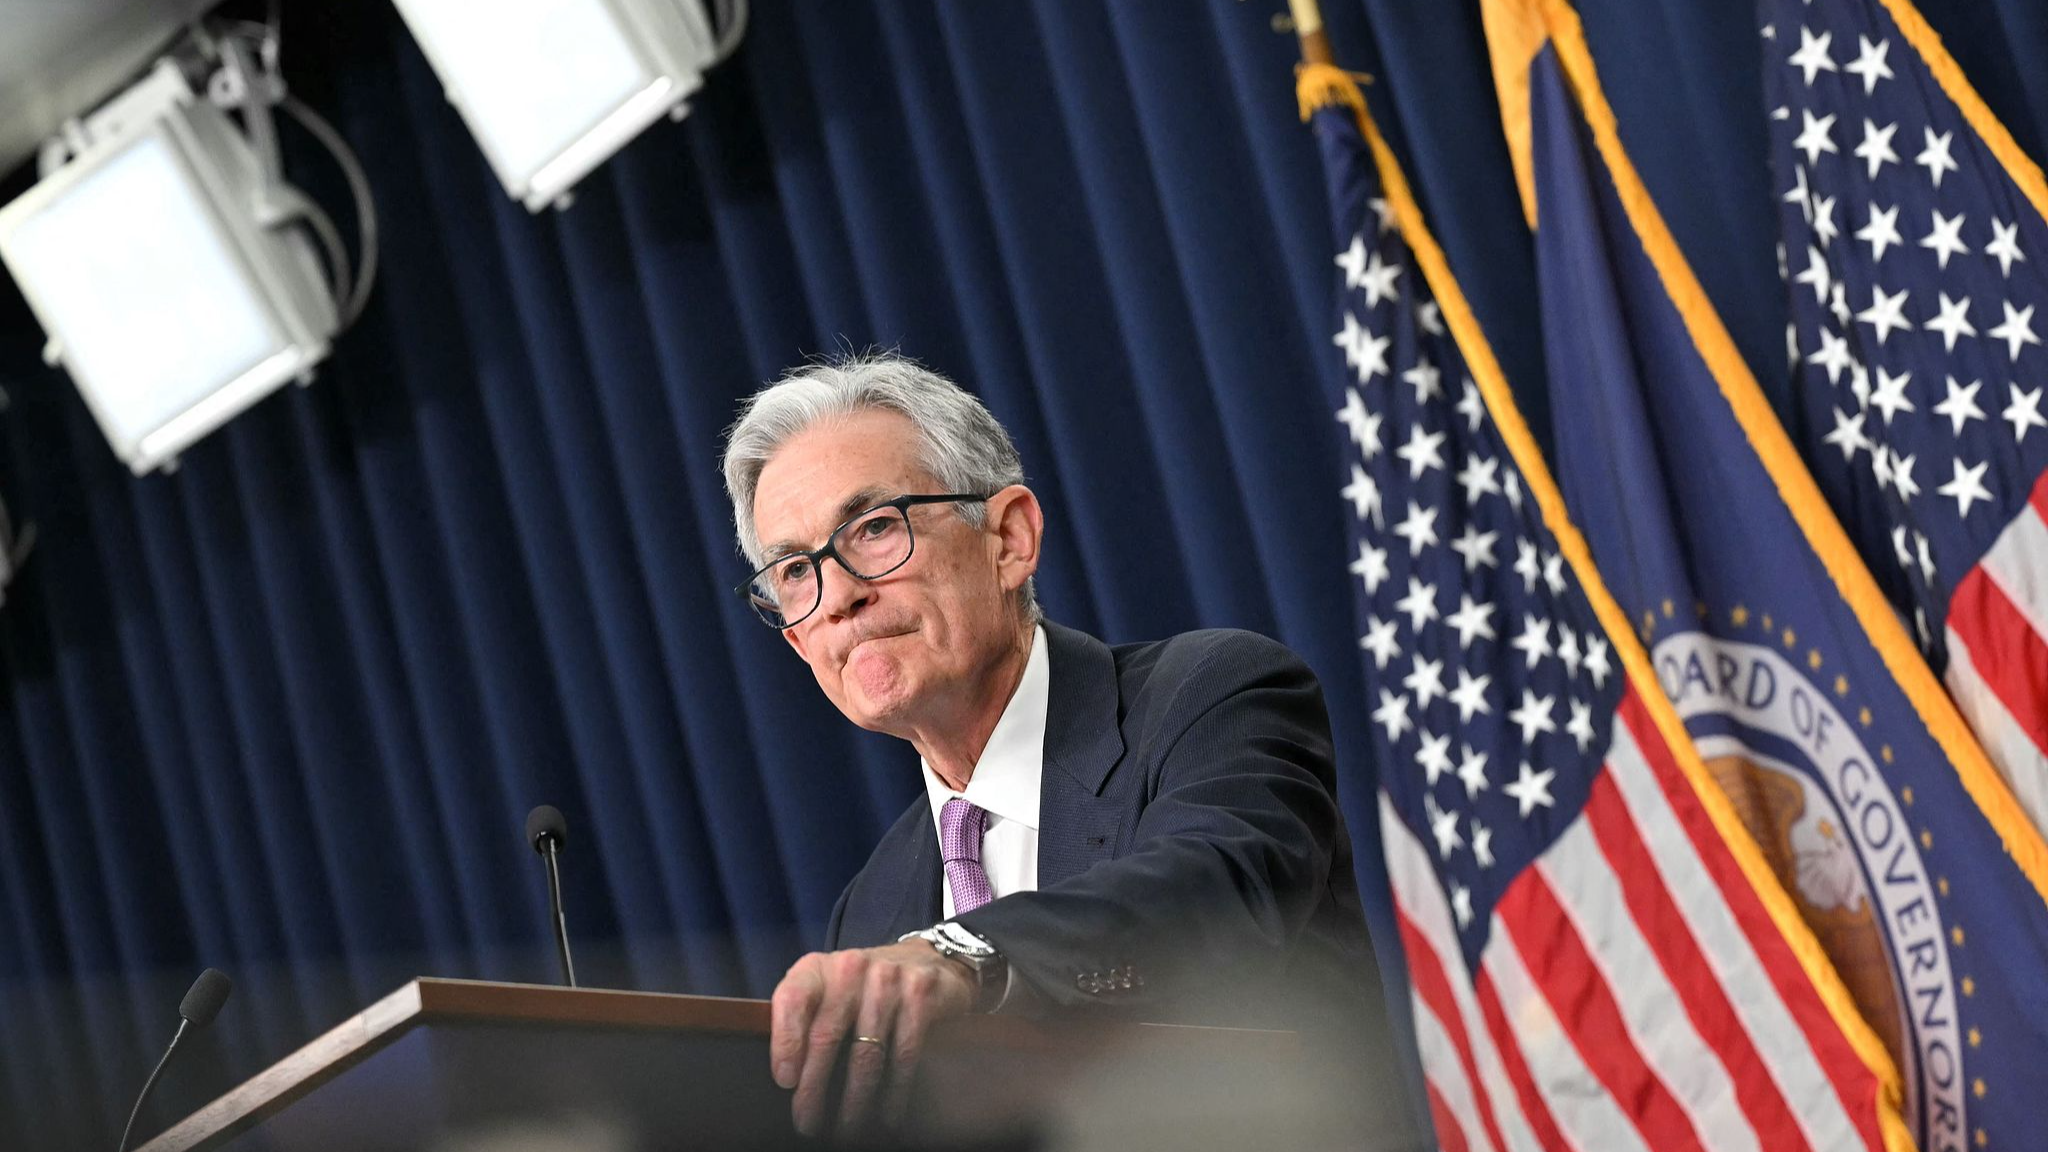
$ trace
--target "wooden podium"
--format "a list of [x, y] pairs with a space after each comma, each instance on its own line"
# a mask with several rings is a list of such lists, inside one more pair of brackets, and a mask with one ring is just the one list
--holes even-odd
[[[769, 1005], [764, 1001], [422, 978], [397, 990], [141, 1146], [147, 1152], [194, 1149], [387, 1150], [576, 1149], [603, 1152], [679, 1147], [794, 1147], [787, 1096], [768, 1073]], [[958, 1020], [931, 1038], [915, 1090], [911, 1139], [939, 1146], [956, 1141], [984, 1145], [1025, 1131], [1062, 1093], [1141, 1064], [1205, 1069], [1231, 1078], [1230, 1067], [1271, 1071], [1300, 1057], [1292, 1033], [1168, 1026], [1043, 1024], [997, 1017]]]

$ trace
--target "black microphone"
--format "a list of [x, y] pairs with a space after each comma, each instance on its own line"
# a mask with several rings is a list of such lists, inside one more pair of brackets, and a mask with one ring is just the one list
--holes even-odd
[[555, 934], [564, 983], [569, 987], [577, 987], [571, 956], [562, 899], [558, 860], [559, 852], [566, 844], [566, 821], [561, 812], [551, 805], [541, 805], [530, 811], [526, 824], [526, 833], [529, 844], [543, 857], [547, 874], [551, 907], [554, 919]]
[[117, 1152], [126, 1152], [134, 1125], [142, 1107], [181, 1041], [190, 1029], [207, 1027], [212, 1023], [232, 991], [232, 980], [217, 969], [208, 968], [197, 978], [180, 1003], [181, 1022], [164, 1054], [148, 1077], [135, 1104], [122, 1135]]

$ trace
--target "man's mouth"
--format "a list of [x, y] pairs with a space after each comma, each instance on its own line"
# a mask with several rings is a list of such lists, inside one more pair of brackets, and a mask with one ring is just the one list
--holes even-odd
[[884, 632], [862, 637], [847, 649], [846, 658], [850, 659], [853, 654], [864, 645], [872, 642], [894, 638], [908, 634], [907, 630]]

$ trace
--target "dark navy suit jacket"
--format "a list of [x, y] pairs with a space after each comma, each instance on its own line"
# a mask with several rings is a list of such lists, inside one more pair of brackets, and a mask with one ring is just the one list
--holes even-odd
[[[1359, 905], [1349, 840], [1336, 800], [1331, 737], [1321, 691], [1313, 673], [1286, 647], [1253, 633], [1217, 629], [1113, 648], [1085, 634], [1047, 622], [1050, 681], [1041, 796], [1037, 892], [1013, 894], [956, 919], [1003, 951], [1021, 985], [1025, 1010], [1171, 1022], [1280, 1027], [1346, 1035], [1388, 1093], [1399, 1094], [1386, 1032], [1382, 990]], [[940, 921], [942, 868], [928, 800], [921, 792], [842, 895], [828, 929], [827, 948], [878, 946]]]

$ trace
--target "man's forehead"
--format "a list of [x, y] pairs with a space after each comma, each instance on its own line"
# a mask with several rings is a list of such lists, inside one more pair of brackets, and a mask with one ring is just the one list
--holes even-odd
[[769, 461], [759, 477], [754, 512], [757, 529], [766, 549], [808, 548], [846, 518], [891, 497], [918, 489], [924, 475], [916, 460], [916, 431], [906, 418], [891, 412], [871, 412], [817, 426], [791, 439]]

